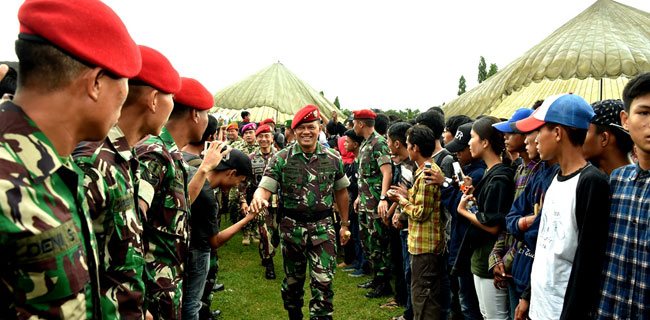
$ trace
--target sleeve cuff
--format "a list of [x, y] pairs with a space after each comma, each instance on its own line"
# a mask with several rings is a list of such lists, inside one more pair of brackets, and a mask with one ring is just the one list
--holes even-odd
[[269, 177], [265, 176], [264, 176], [259, 183], [258, 187], [264, 188], [265, 189], [273, 193], [277, 193], [277, 191], [279, 184], [277, 181]]
[[339, 190], [346, 188], [350, 185], [350, 183], [347, 177], [348, 176], [343, 175], [343, 177], [337, 180], [334, 184], [334, 189], [338, 191]]
[[138, 197], [146, 202], [148, 207], [151, 207], [151, 204], [154, 197], [155, 192], [153, 187], [150, 183], [145, 180], [140, 180], [139, 186]]

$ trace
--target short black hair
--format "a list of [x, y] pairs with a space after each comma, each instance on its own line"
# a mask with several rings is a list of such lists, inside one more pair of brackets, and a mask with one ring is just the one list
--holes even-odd
[[375, 119], [359, 119], [356, 121], [360, 121], [365, 125], [369, 127], [374, 127], [375, 125]]
[[617, 128], [613, 128], [609, 126], [600, 124], [594, 124], [596, 128], [596, 133], [601, 134], [605, 132], [608, 132], [616, 137], [616, 146], [622, 153], [627, 154], [632, 151], [634, 143], [631, 139], [630, 135]]
[[403, 121], [400, 117], [394, 114], [392, 114], [388, 115], [388, 116], [391, 123], [399, 122]]
[[249, 113], [251, 112], [246, 111], [242, 111], [241, 114], [241, 118], [244, 119], [251, 114]]
[[455, 136], [459, 126], [473, 121], [469, 116], [463, 115], [454, 115], [449, 118], [446, 122], [445, 126], [448, 132], [450, 132], [452, 136]]
[[169, 119], [180, 119], [186, 116], [193, 108], [190, 107], [181, 103], [174, 101], [174, 106], [171, 113], [170, 114]]
[[15, 94], [16, 89], [17, 85], [17, 79], [18, 75], [17, 71], [13, 66], [17, 67], [17, 63], [11, 62], [0, 62], [0, 64], [7, 64], [9, 68], [4, 78], [0, 82], [0, 98], [5, 94]]
[[205, 143], [209, 137], [215, 135], [216, 131], [217, 131], [218, 121], [214, 116], [208, 115], [208, 123], [206, 128], [200, 141], [198, 142], [190, 142], [190, 144], [195, 145], [201, 145]]
[[438, 106], [435, 106], [430, 108], [426, 111], [434, 111], [438, 112], [443, 115], [443, 118], [445, 114], [442, 108]]
[[434, 110], [430, 110], [420, 114], [416, 118], [416, 123], [424, 125], [428, 127], [433, 131], [434, 135], [434, 139], [439, 139], [442, 134], [444, 130], [445, 123], [444, 122], [444, 115], [439, 112]]
[[83, 63], [53, 46], [24, 40], [17, 40], [15, 43], [15, 49], [19, 62], [18, 86], [23, 87], [31, 87], [47, 92], [51, 92], [66, 87], [88, 67]]
[[433, 131], [426, 126], [422, 125], [416, 125], [408, 129], [407, 133], [407, 138], [408, 142], [419, 147], [420, 153], [423, 157], [428, 158], [432, 155], [436, 145]]
[[406, 138], [407, 132], [412, 126], [411, 124], [404, 122], [399, 122], [390, 126], [388, 130], [388, 135], [392, 141], [400, 141], [405, 147], [406, 145]]
[[564, 128], [567, 132], [568, 138], [572, 145], [577, 146], [583, 146], [588, 130], [571, 127], [564, 125], [556, 123], [549, 122], [545, 124], [551, 130], [559, 126]]
[[636, 98], [650, 93], [650, 72], [639, 75], [634, 78], [627, 83], [623, 91], [622, 95], [622, 99], [624, 103], [625, 112], [629, 113], [632, 101]]
[[389, 117], [382, 113], [378, 113], [377, 115], [376, 113], [375, 123], [374, 127], [376, 132], [381, 135], [385, 135], [388, 129], [389, 121]]
[[536, 110], [543, 104], [544, 100], [544, 99], [540, 100], [537, 100], [533, 105], [531, 108], [531, 109]]
[[343, 134], [353, 140], [355, 142], [356, 142], [360, 144], [362, 143], [364, 139], [363, 136], [356, 135], [356, 132], [352, 129], [350, 129], [346, 131]]

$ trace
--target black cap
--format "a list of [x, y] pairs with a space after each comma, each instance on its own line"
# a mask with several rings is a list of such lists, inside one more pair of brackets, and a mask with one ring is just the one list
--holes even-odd
[[462, 125], [457, 128], [456, 134], [453, 140], [448, 144], [444, 146], [448, 151], [453, 153], [461, 151], [468, 147], [471, 136], [471, 131], [473, 123], [474, 122], [468, 123]]
[[608, 100], [597, 101], [592, 104], [595, 114], [595, 116], [591, 119], [591, 123], [601, 125], [607, 126], [618, 129], [618, 130], [629, 135], [629, 132], [622, 127], [621, 123], [620, 114], [624, 109], [623, 101], [619, 99], [606, 99]]
[[250, 158], [242, 151], [237, 149], [233, 149], [230, 153], [226, 155], [219, 164], [214, 170], [219, 171], [229, 170], [236, 169], [237, 175], [251, 177], [252, 175], [252, 166]]

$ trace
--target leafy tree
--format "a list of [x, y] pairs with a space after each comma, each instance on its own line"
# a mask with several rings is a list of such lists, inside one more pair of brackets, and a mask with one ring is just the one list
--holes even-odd
[[340, 105], [339, 99], [337, 95], [333, 103], [336, 107], [340, 109], [341, 108]]
[[462, 74], [459, 80], [459, 84], [458, 95], [459, 96], [466, 92], [466, 80]]
[[481, 55], [480, 60], [478, 67], [478, 83], [482, 83], [483, 81], [487, 79], [487, 75], [485, 58], [482, 56]]
[[490, 66], [490, 68], [487, 74], [487, 79], [498, 72], [498, 66], [494, 63], [493, 62]]

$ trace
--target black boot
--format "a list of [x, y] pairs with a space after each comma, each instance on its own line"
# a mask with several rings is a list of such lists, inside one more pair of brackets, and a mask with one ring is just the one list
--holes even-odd
[[302, 310], [300, 309], [289, 309], [288, 312], [289, 316], [289, 320], [302, 320], [303, 318]]
[[266, 279], [272, 280], [277, 278], [275, 274], [273, 261], [272, 259], [268, 259], [265, 265], [266, 270], [265, 275]]
[[392, 295], [392, 289], [389, 281], [385, 278], [380, 278], [382, 279], [378, 279], [378, 284], [374, 287], [372, 291], [366, 293], [365, 296], [368, 298], [377, 298]]
[[377, 284], [377, 278], [373, 278], [373, 279], [367, 282], [360, 284], [357, 285], [358, 288], [369, 289], [374, 289]]

